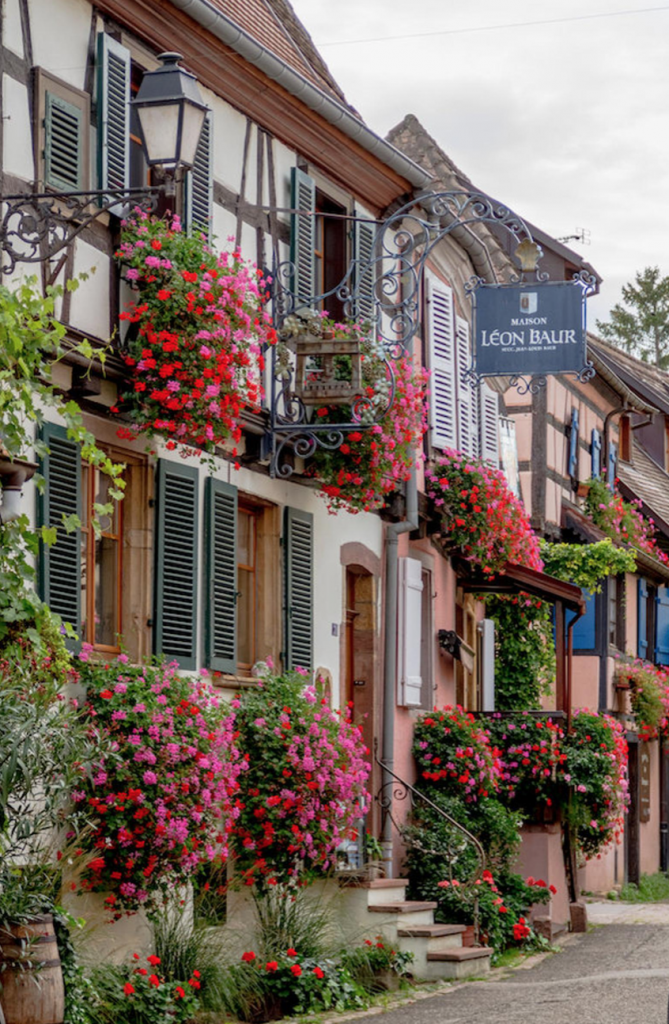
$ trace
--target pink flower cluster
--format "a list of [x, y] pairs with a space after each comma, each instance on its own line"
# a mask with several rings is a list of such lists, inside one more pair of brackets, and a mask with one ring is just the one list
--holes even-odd
[[538, 538], [531, 528], [527, 514], [522, 504], [510, 490], [502, 472], [478, 460], [471, 459], [458, 451], [447, 449], [426, 472], [426, 491], [440, 515], [442, 538], [449, 549], [458, 552], [474, 564], [479, 565], [485, 574], [493, 575], [501, 571], [507, 562], [523, 565], [536, 570], [542, 570]]
[[638, 498], [628, 502], [618, 493], [607, 486], [604, 480], [594, 479], [589, 482], [586, 500], [586, 508], [593, 522], [615, 542], [628, 544], [666, 564], [669, 563], [669, 556], [658, 547], [654, 522], [652, 518], [645, 518], [641, 511], [642, 503]]
[[86, 805], [95, 828], [83, 846], [90, 855], [82, 875], [82, 889], [111, 892], [105, 903], [114, 915], [134, 910], [154, 895], [168, 892], [202, 863], [227, 857], [229, 834], [236, 818], [233, 803], [243, 765], [235, 741], [235, 719], [207, 682], [178, 675], [176, 664], [132, 669], [121, 661], [105, 665], [83, 662], [78, 676], [88, 692], [84, 710], [102, 752], [91, 780], [72, 796], [77, 804]]

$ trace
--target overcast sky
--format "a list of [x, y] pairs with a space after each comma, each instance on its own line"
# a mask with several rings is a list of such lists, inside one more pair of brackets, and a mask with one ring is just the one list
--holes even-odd
[[645, 266], [658, 264], [663, 274], [669, 273], [669, 4], [636, 0], [511, 0], [419, 0], [290, 0], [344, 92], [372, 129], [382, 136], [408, 113], [414, 113], [442, 148], [478, 186], [553, 236], [563, 238], [585, 227], [591, 244], [567, 243], [593, 265], [604, 280], [600, 297], [588, 301], [589, 328], [619, 300], [621, 286]]

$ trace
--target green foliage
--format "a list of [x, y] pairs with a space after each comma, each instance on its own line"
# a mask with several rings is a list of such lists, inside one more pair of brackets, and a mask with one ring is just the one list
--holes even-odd
[[639, 884], [627, 883], [621, 887], [619, 897], [621, 901], [636, 903], [663, 902], [669, 900], [669, 875], [663, 871], [650, 875], [642, 875]]
[[647, 740], [656, 738], [660, 730], [665, 731], [667, 724], [667, 706], [669, 702], [668, 689], [669, 672], [666, 666], [657, 666], [639, 659], [624, 658], [617, 662], [615, 670], [616, 682], [627, 683], [630, 687], [630, 699], [632, 711], [635, 717], [640, 739]]
[[527, 594], [513, 595], [494, 595], [486, 597], [486, 614], [495, 621], [495, 696], [496, 708], [501, 711], [539, 709], [542, 695], [549, 694], [555, 679], [556, 661], [551, 606]]
[[171, 904], [152, 917], [155, 954], [160, 958], [160, 971], [166, 982], [176, 984], [182, 983], [182, 979], [195, 977], [194, 972], [199, 971], [198, 979], [202, 987], [198, 991], [203, 1009], [214, 1011], [221, 1009], [222, 993], [222, 974], [227, 953], [225, 934], [221, 929], [209, 926], [193, 918], [189, 906], [178, 906]]
[[603, 338], [641, 359], [663, 369], [669, 367], [669, 277], [662, 277], [658, 266], [645, 268], [635, 275], [634, 281], [622, 286], [623, 303], [618, 303], [610, 310], [610, 322], [597, 321], [597, 329]]
[[131, 963], [126, 965], [103, 964], [95, 967], [91, 973], [91, 999], [87, 1007], [90, 1024], [185, 1024], [192, 1019], [199, 1007], [200, 972], [195, 972], [192, 977], [175, 982], [164, 977], [159, 957], [151, 955], [143, 963], [138, 954], [134, 954]]
[[75, 931], [83, 926], [83, 920], [75, 918], [60, 906], [56, 906], [51, 910], [61, 966], [65, 993], [65, 1009], [64, 1024], [90, 1024], [90, 1018], [87, 1009], [95, 997], [94, 989], [91, 980], [86, 974], [78, 956], [72, 937]]
[[331, 912], [329, 906], [321, 901], [307, 888], [297, 888], [293, 885], [277, 884], [262, 892], [253, 889], [254, 909], [257, 925], [257, 945], [260, 958], [271, 958], [278, 949], [298, 948], [305, 957], [322, 957], [328, 951], [328, 942], [332, 934]]
[[593, 593], [600, 593], [602, 581], [609, 576], [616, 576], [626, 573], [634, 573], [636, 568], [636, 560], [633, 552], [615, 546], [609, 537], [592, 544], [551, 543], [546, 541], [541, 541], [541, 555], [544, 562], [544, 572], [557, 578], [584, 588]]
[[[104, 367], [106, 349], [94, 349], [87, 340], [73, 346], [65, 342], [66, 328], [55, 319], [55, 303], [64, 294], [61, 286], [49, 287], [43, 297], [38, 290], [36, 278], [28, 278], [13, 288], [0, 285], [0, 443], [12, 459], [30, 461], [33, 449], [38, 457], [43, 457], [49, 449], [35, 436], [47, 412], [64, 423], [69, 438], [81, 445], [82, 459], [98, 467], [111, 478], [110, 496], [115, 501], [123, 496], [122, 466], [113, 463], [105, 452], [97, 446], [94, 435], [84, 427], [80, 406], [75, 401], [66, 399], [53, 382], [53, 368], [71, 350], [91, 361], [96, 358]], [[31, 529], [27, 516], [21, 516], [14, 522], [0, 527], [0, 642], [13, 622], [40, 623], [46, 614], [46, 606], [35, 596], [33, 559], [38, 550], [38, 533]], [[42, 540], [51, 543], [55, 540], [54, 530], [44, 530]], [[44, 488], [44, 479], [38, 473], [35, 479], [38, 489]], [[98, 508], [98, 516], [112, 508], [106, 505]], [[79, 285], [77, 280], [67, 286], [71, 291]], [[69, 529], [76, 527], [78, 523], [63, 524]], [[98, 529], [97, 517], [92, 526]]]

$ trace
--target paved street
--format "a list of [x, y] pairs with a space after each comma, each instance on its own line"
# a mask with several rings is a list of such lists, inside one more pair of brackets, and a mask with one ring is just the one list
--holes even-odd
[[666, 1024], [669, 989], [669, 905], [634, 905], [602, 904], [590, 906], [590, 922], [618, 921], [597, 926], [587, 934], [567, 937], [561, 952], [510, 972], [498, 980], [468, 983], [437, 996], [424, 999], [384, 1014], [382, 1024], [535, 1024]]

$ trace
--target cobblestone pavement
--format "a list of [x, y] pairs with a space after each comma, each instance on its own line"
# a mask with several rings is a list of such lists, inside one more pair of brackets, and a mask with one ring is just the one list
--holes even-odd
[[589, 905], [589, 921], [594, 927], [586, 934], [566, 937], [560, 953], [530, 960], [519, 968], [505, 973], [493, 971], [491, 979], [461, 984], [444, 992], [383, 1013], [383, 1024], [666, 1024], [669, 992], [669, 904], [637, 905], [604, 903]]

